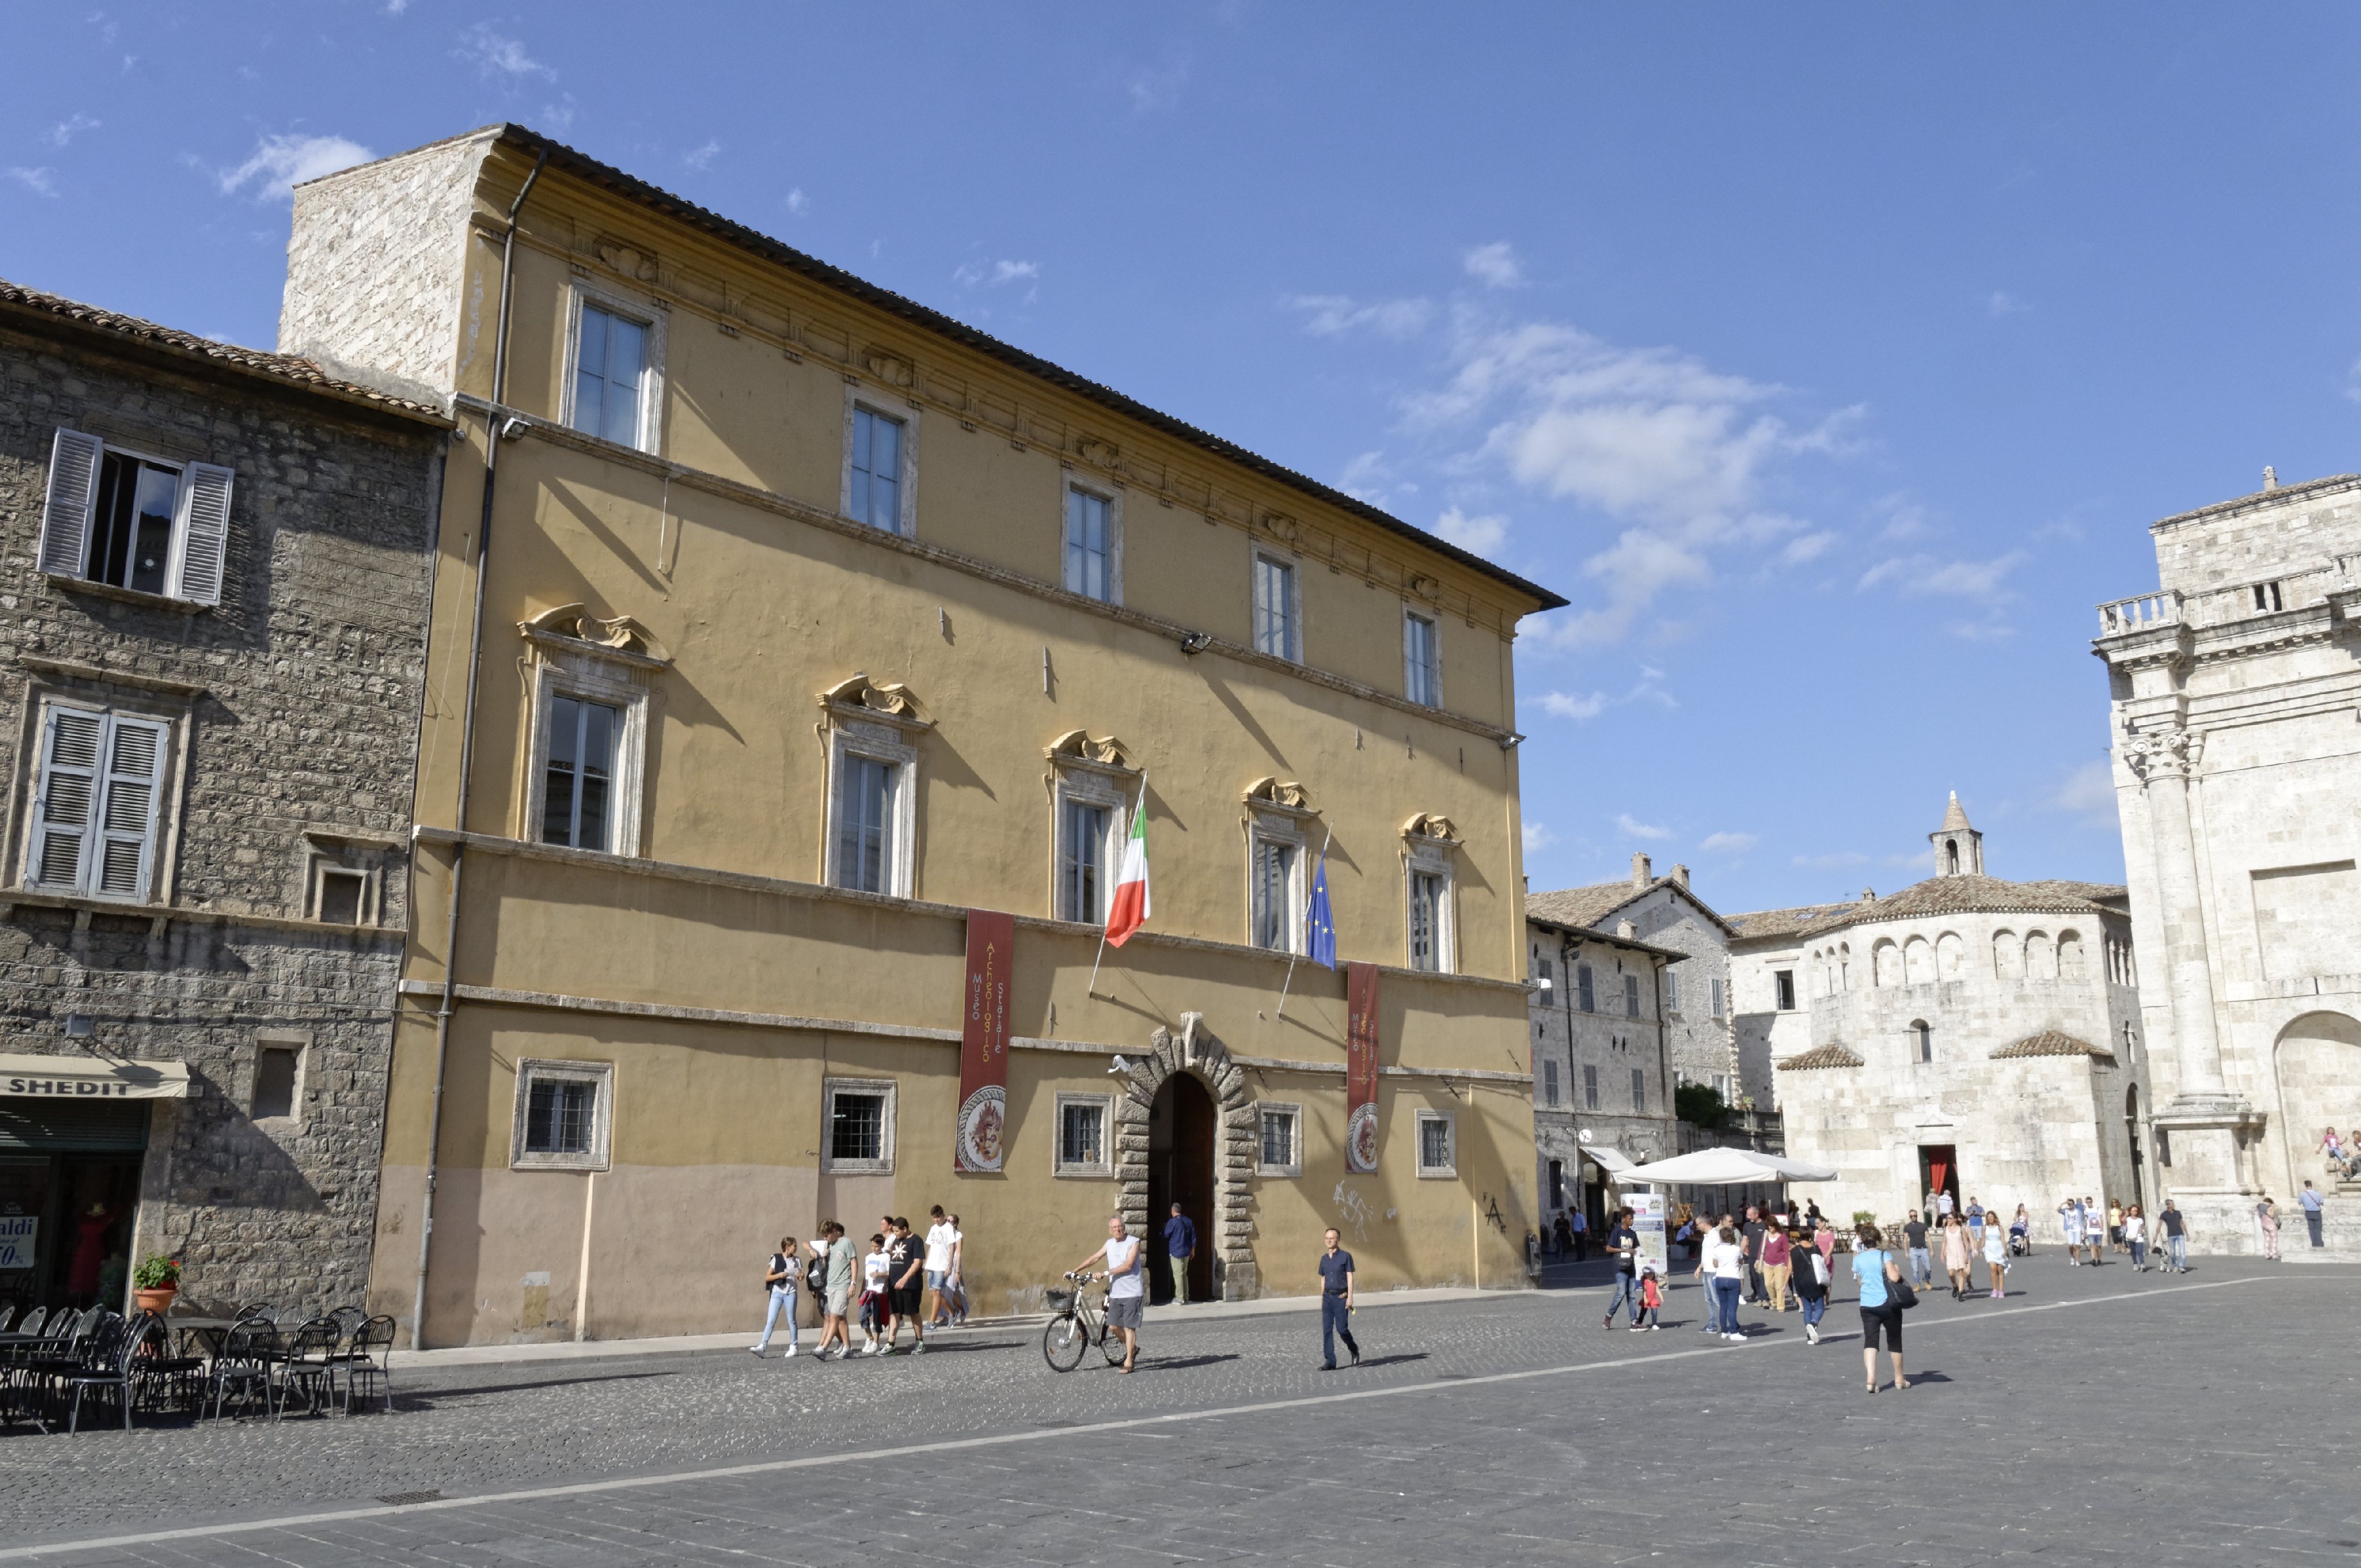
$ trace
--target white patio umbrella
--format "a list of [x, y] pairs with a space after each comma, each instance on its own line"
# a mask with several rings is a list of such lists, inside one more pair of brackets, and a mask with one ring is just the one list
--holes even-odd
[[1786, 1182], [1818, 1182], [1837, 1179], [1836, 1169], [1741, 1148], [1712, 1147], [1632, 1168], [1619, 1174], [1620, 1182], [1647, 1182], [1693, 1186], [1724, 1186]]

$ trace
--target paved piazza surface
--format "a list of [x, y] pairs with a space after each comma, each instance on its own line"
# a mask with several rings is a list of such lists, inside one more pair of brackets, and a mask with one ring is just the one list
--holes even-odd
[[[1739, 1346], [1698, 1334], [1699, 1291], [1675, 1289], [1661, 1333], [1602, 1332], [1595, 1283], [1456, 1303], [1365, 1307], [1358, 1318], [1367, 1365], [1319, 1372], [1315, 1317], [1302, 1311], [1150, 1324], [1140, 1373], [1049, 1371], [1034, 1327], [954, 1332], [924, 1357], [818, 1365], [729, 1353], [410, 1372], [394, 1415], [48, 1435], [0, 1430], [0, 1561], [93, 1564], [970, 1564], [1102, 1563], [1837, 1564], [2361, 1563], [2361, 1497], [2346, 1450], [2361, 1372], [2360, 1268], [2204, 1260], [2187, 1277], [2068, 1267], [2055, 1254], [2019, 1266], [2006, 1302], [1934, 1296], [1906, 1320], [1912, 1390], [1863, 1395], [1857, 1338], [1807, 1346], [1795, 1315], [1744, 1314], [1753, 1336]], [[378, 1498], [422, 1491], [443, 1498], [390, 1507]], [[1843, 1302], [1829, 1325], [1858, 1324]]]

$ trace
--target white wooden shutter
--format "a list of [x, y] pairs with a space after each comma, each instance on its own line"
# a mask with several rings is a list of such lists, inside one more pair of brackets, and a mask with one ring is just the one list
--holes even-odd
[[210, 606], [219, 604], [225, 557], [234, 474], [233, 469], [191, 462], [184, 472], [174, 543], [174, 565], [168, 595], [186, 602]]
[[60, 427], [55, 431], [38, 557], [39, 569], [45, 574], [79, 577], [86, 575], [90, 529], [104, 444], [96, 437]]
[[167, 733], [164, 724], [115, 714], [110, 720], [104, 773], [104, 795], [91, 891], [102, 896], [144, 900], [148, 889], [159, 779]]
[[49, 708], [43, 740], [40, 790], [28, 856], [27, 880], [41, 886], [80, 890], [89, 850], [99, 768], [107, 727], [105, 715], [77, 708]]

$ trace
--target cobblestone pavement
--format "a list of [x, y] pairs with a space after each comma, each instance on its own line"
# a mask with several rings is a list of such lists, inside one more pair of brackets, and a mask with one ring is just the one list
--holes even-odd
[[[922, 1358], [828, 1365], [706, 1354], [411, 1376], [394, 1416], [40, 1435], [20, 1427], [0, 1434], [8, 1501], [0, 1560], [100, 1563], [824, 1563], [1278, 1561], [1292, 1563], [1984, 1563], [2043, 1558], [2082, 1563], [2361, 1563], [2361, 1499], [2334, 1434], [2361, 1380], [2355, 1270], [2211, 1262], [2187, 1277], [2068, 1267], [2052, 1256], [2020, 1266], [2006, 1302], [1931, 1296], [1907, 1321], [1914, 1388], [1864, 1397], [1856, 1341], [1806, 1346], [1797, 1319], [1749, 1310], [1745, 1346], [1698, 1335], [1699, 1292], [1675, 1289], [1660, 1334], [1601, 1331], [1595, 1288], [1361, 1311], [1364, 1367], [1323, 1374], [1310, 1313], [1152, 1327], [1139, 1375], [1049, 1372], [1033, 1329], [951, 1333]], [[437, 1490], [448, 1500], [385, 1508], [381, 1496]], [[1839, 1302], [1829, 1326], [1858, 1323]]]

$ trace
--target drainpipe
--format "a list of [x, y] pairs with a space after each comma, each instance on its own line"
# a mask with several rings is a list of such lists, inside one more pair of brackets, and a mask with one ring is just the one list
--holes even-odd
[[[455, 825], [463, 836], [467, 828], [480, 670], [480, 652], [489, 552], [504, 410], [507, 338], [512, 287], [514, 238], [522, 208], [550, 156], [544, 147], [508, 210], [502, 255], [500, 287], [495, 329], [495, 355], [490, 411], [487, 413], [485, 467], [468, 649], [467, 696], [464, 712]], [[445, 973], [436, 1016], [435, 1059], [418, 1258], [414, 1288], [411, 1349], [424, 1350], [423, 1318], [439, 1161], [438, 1155], [450, 1026], [455, 1009], [461, 890], [466, 844], [463, 838], [453, 844], [445, 942]]]

